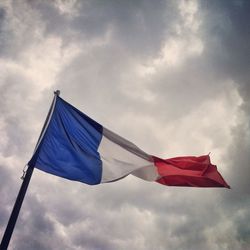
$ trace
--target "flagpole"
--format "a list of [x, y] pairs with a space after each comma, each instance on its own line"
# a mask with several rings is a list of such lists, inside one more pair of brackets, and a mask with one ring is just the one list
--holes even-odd
[[[1, 250], [7, 250], [9, 245], [10, 240], [19, 214], [25, 195], [33, 172], [34, 168], [33, 166], [28, 166], [28, 168], [23, 179], [23, 182], [20, 189], [15, 203], [4, 234], [1, 242], [0, 249]], [[35, 149], [35, 152], [38, 147], [43, 135], [44, 135], [46, 129], [46, 125], [48, 124], [50, 116], [53, 111], [52, 107], [55, 103], [56, 97], [60, 95], [60, 91], [58, 90], [54, 92], [54, 98], [48, 114], [44, 125], [42, 131]]]
[[0, 246], [0, 250], [5, 250], [8, 248], [9, 242], [11, 237], [17, 220], [23, 201], [29, 184], [33, 171], [34, 168], [32, 167], [28, 167], [27, 171], [24, 178], [14, 206], [10, 217], [9, 221], [2, 239], [2, 241]]

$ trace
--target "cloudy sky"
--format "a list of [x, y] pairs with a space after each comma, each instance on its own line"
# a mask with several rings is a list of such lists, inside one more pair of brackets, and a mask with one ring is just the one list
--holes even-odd
[[37, 249], [108, 250], [126, 249], [167, 250], [250, 250], [250, 190], [249, 186], [250, 170], [250, 81], [250, 1], [246, 0], [199, 0], [134, 0], [88, 0], [82, 1], [68, 0], [29, 0], [1, 0], [0, 5], [0, 98], [0, 238], [4, 231], [20, 185], [23, 166], [29, 161], [53, 97], [53, 90], [60, 89], [63, 98], [105, 126], [133, 142], [148, 153], [165, 158], [184, 155], [202, 155], [211, 152], [211, 158], [232, 188], [231, 190], [169, 187], [144, 181], [132, 176], [115, 183], [92, 186], [66, 180], [35, 170], [11, 241], [10, 249], [21, 250]]

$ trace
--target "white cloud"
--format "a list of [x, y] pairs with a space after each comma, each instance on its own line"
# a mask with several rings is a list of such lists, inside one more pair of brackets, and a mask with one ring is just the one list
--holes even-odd
[[52, 98], [53, 90], [60, 88], [64, 98], [104, 125], [134, 142], [147, 152], [166, 158], [179, 155], [212, 153], [212, 160], [233, 186], [233, 190], [179, 188], [167, 187], [155, 183], [145, 182], [134, 177], [128, 177], [116, 183], [94, 186], [72, 182], [35, 170], [11, 243], [13, 249], [152, 249], [240, 249], [249, 249], [249, 227], [246, 222], [250, 217], [247, 209], [249, 205], [249, 141], [249, 100], [247, 52], [245, 45], [248, 40], [244, 27], [248, 16], [249, 4], [240, 5], [220, 3], [213, 1], [208, 5], [202, 1], [136, 1], [87, 1], [83, 2], [58, 0], [53, 2], [47, 1], [5, 1], [0, 4], [1, 33], [0, 72], [0, 129], [1, 143], [0, 150], [1, 192], [0, 225], [2, 233], [7, 222], [9, 213], [17, 193], [23, 166], [30, 157]]

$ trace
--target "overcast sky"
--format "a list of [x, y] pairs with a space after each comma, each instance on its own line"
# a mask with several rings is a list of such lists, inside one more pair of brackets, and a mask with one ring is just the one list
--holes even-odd
[[106, 127], [128, 139], [150, 154], [165, 158], [187, 155], [202, 155], [211, 152], [212, 161], [233, 189], [209, 189], [170, 187], [144, 181], [132, 176], [114, 183], [92, 186], [70, 181], [35, 170], [11, 241], [10, 249], [21, 250], [79, 249], [188, 250], [250, 250], [250, 139], [250, 0], [173, 1], [167, 0], [87, 0], [83, 1], [15, 0], [1, 0], [0, 5], [0, 208], [0, 238], [3, 233], [20, 186], [23, 167], [30, 159], [53, 97], [53, 90], [60, 89], [63, 98]]

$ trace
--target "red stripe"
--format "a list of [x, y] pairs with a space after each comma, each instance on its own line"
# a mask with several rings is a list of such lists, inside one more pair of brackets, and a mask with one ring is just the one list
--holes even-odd
[[218, 171], [216, 166], [211, 164], [209, 155], [197, 157], [192, 156], [179, 157], [168, 159], [161, 159], [153, 156], [155, 166], [157, 167], [158, 173], [160, 178], [156, 181], [164, 185], [175, 186], [181, 186], [204, 187], [223, 187], [230, 188]]

